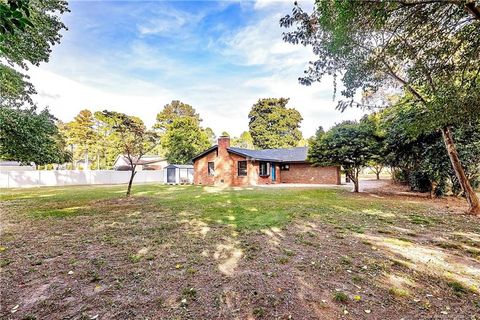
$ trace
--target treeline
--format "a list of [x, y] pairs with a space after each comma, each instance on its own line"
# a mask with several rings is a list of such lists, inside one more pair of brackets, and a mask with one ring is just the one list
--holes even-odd
[[[163, 157], [170, 163], [184, 164], [189, 163], [194, 156], [216, 143], [217, 136], [211, 128], [201, 126], [202, 120], [195, 108], [190, 105], [174, 99], [171, 103], [165, 105], [156, 117], [156, 121], [150, 131], [156, 138], [155, 147], [151, 149], [151, 154]], [[83, 168], [86, 163], [93, 169], [111, 169], [116, 158], [119, 154], [121, 139], [115, 132], [113, 128], [115, 124], [110, 117], [106, 117], [104, 112], [92, 112], [86, 109], [81, 111], [71, 122], [66, 123], [58, 122], [58, 132], [66, 153], [71, 153], [71, 163], [68, 168]], [[269, 148], [292, 147], [307, 143], [303, 141], [299, 127], [302, 119], [299, 112], [293, 108], [287, 108], [288, 99], [282, 98], [278, 99], [271, 98], [267, 99], [261, 99], [253, 106], [249, 115], [249, 130], [231, 139], [231, 145], [242, 148]], [[143, 120], [125, 115], [135, 121], [144, 126]], [[224, 131], [220, 134], [230, 136], [228, 132]]]

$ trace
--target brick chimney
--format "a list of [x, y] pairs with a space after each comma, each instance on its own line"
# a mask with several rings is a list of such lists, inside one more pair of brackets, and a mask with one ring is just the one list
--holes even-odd
[[225, 150], [230, 147], [230, 137], [228, 136], [220, 136], [218, 139], [218, 146], [219, 150]]

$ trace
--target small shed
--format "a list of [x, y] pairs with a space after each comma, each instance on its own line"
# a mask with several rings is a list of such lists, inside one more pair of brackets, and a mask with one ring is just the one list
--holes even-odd
[[193, 165], [188, 165], [170, 164], [164, 168], [164, 182], [167, 184], [192, 184], [194, 176], [194, 169]]

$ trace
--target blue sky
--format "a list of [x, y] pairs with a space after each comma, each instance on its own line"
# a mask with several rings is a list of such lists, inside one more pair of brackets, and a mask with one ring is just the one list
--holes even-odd
[[[81, 109], [99, 110], [108, 109], [139, 116], [149, 125], [153, 124], [156, 115], [165, 104], [175, 99], [191, 104], [200, 112], [204, 126], [212, 127], [217, 134], [227, 131], [234, 135], [248, 129], [248, 111], [259, 98], [274, 97], [291, 97], [289, 105], [298, 109], [303, 114], [302, 130], [306, 137], [312, 135], [319, 124], [327, 128], [343, 119], [359, 118], [360, 110], [350, 110], [342, 114], [334, 109], [336, 102], [332, 100], [333, 86], [331, 78], [310, 87], [301, 86], [297, 80], [313, 56], [309, 48], [287, 44], [282, 41], [278, 19], [291, 12], [293, 1], [260, 1], [70, 1], [71, 12], [62, 18], [70, 30], [65, 31], [61, 44], [54, 47], [50, 62], [29, 71], [39, 93], [35, 99], [42, 105], [47, 105], [61, 120], [68, 121]], [[309, 9], [314, 4], [305, 1], [302, 6]]]

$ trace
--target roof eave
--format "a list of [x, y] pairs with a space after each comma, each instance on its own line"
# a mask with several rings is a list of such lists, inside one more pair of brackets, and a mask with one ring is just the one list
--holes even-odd
[[191, 161], [192, 163], [196, 161], [199, 158], [205, 155], [218, 148], [218, 145], [215, 145], [206, 150], [200, 153], [191, 159]]

